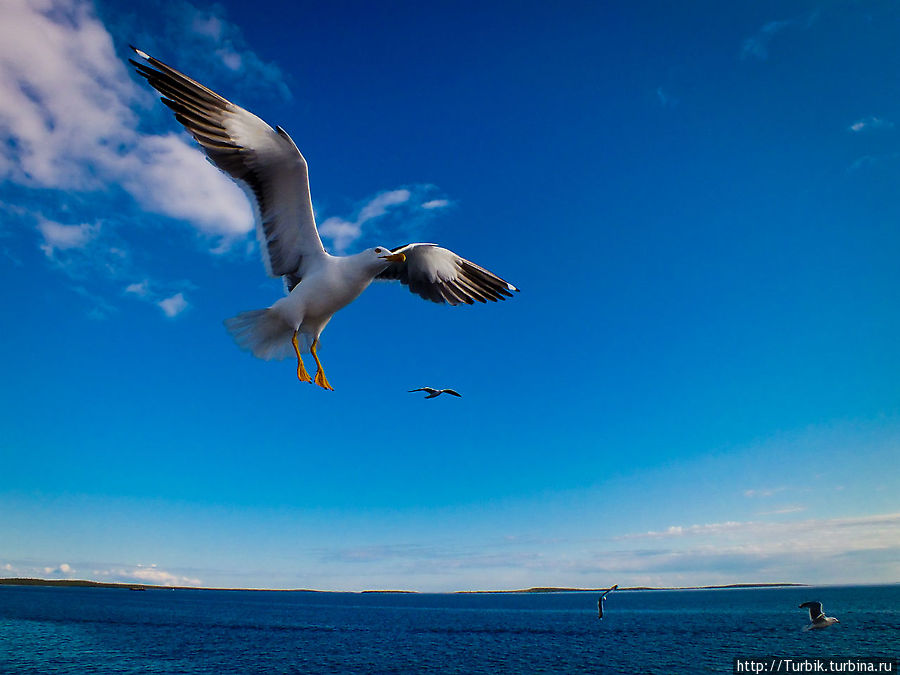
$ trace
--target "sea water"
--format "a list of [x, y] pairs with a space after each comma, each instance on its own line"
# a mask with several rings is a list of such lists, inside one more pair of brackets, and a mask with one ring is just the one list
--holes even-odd
[[[127, 589], [0, 586], [0, 674], [121, 674], [384, 673], [657, 673], [732, 672], [733, 659], [776, 655], [789, 657], [862, 656], [897, 657], [900, 644], [900, 585], [873, 587], [806, 587], [663, 591], [613, 591], [606, 600], [603, 620], [597, 619], [597, 592], [545, 593], [436, 594], [173, 590], [131, 591]], [[841, 623], [824, 630], [804, 631], [810, 617], [797, 605], [808, 600], [821, 600], [828, 615], [838, 617]]]

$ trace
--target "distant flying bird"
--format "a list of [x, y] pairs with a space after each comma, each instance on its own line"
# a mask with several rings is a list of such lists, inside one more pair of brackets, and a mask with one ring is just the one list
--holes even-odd
[[615, 585], [603, 592], [598, 599], [598, 618], [603, 619], [603, 603], [607, 594], [608, 594], [612, 591], [617, 589], [619, 585]]
[[800, 608], [808, 608], [811, 622], [805, 629], [806, 630], [826, 628], [836, 623], [840, 623], [839, 620], [833, 617], [826, 617], [824, 613], [822, 603], [817, 601], [809, 601], [799, 605]]
[[503, 300], [519, 290], [500, 277], [444, 248], [431, 243], [413, 243], [391, 249], [379, 245], [352, 256], [333, 256], [325, 251], [316, 226], [309, 190], [307, 163], [289, 135], [280, 127], [273, 128], [256, 116], [153, 57], [132, 47], [146, 63], [130, 60], [134, 67], [162, 96], [162, 102], [175, 112], [175, 118], [193, 135], [211, 161], [248, 191], [256, 217], [256, 228], [265, 267], [270, 276], [283, 278], [287, 295], [267, 308], [242, 313], [224, 322], [238, 345], [262, 359], [281, 359], [295, 352], [298, 361], [297, 376], [302, 382], [311, 382], [300, 353], [311, 353], [318, 368], [313, 382], [325, 389], [331, 389], [317, 354], [320, 334], [335, 313], [355, 300], [375, 279], [398, 280], [424, 299], [452, 305]]
[[445, 389], [436, 389], [429, 387], [423, 387], [418, 389], [410, 390], [409, 393], [422, 391], [427, 392], [428, 395], [424, 397], [426, 399], [433, 398], [445, 393], [458, 397], [463, 396], [452, 389], [447, 388]]

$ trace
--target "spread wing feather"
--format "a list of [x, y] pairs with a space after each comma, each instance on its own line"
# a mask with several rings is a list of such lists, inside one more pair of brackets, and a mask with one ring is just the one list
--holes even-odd
[[815, 622], [821, 617], [824, 617], [823, 606], [821, 602], [815, 601], [803, 602], [799, 607], [809, 609], [810, 621]]
[[398, 280], [409, 287], [410, 291], [432, 302], [454, 305], [503, 300], [520, 290], [516, 287], [489, 271], [447, 249], [428, 243], [413, 243], [392, 249], [392, 253], [403, 252], [406, 257], [405, 261], [393, 263], [376, 278], [386, 280]]
[[176, 118], [197, 141], [214, 164], [242, 185], [249, 193], [255, 208], [257, 233], [266, 270], [272, 276], [284, 276], [288, 291], [297, 284], [311, 261], [324, 254], [324, 249], [316, 228], [309, 192], [307, 163], [289, 135], [278, 126], [274, 129], [261, 119], [164, 63], [133, 48], [147, 63], [130, 60], [137, 70], [162, 96], [162, 100], [174, 113]]

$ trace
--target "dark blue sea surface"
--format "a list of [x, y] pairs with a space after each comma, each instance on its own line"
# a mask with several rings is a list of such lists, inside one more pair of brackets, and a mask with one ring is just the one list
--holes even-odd
[[[668, 591], [616, 591], [607, 598], [603, 621], [597, 619], [595, 593], [435, 594], [164, 590], [135, 592], [124, 589], [0, 586], [0, 672], [21, 674], [270, 673], [322, 674], [327, 673], [657, 673], [732, 672], [732, 658], [758, 656], [897, 656], [900, 645], [900, 585], [887, 586]], [[826, 630], [803, 632], [809, 615], [797, 605], [812, 598], [823, 601], [827, 615], [839, 617], [841, 623]]]

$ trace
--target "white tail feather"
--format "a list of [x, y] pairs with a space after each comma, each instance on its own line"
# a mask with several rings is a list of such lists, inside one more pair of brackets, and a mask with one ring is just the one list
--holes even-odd
[[[239, 347], [249, 351], [258, 358], [266, 360], [280, 360], [294, 354], [291, 340], [295, 329], [278, 313], [270, 308], [244, 312], [234, 317], [225, 320], [224, 324]], [[308, 347], [303, 339], [300, 345], [302, 351], [306, 351]]]

